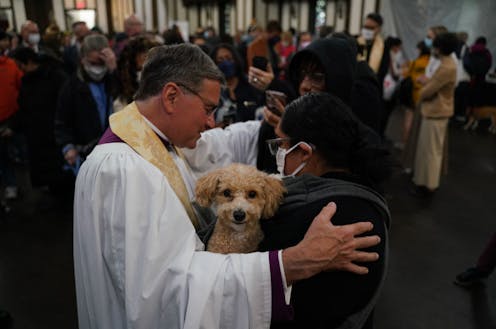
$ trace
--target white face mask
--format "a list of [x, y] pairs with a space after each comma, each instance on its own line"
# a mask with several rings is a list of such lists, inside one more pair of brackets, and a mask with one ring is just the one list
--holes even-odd
[[366, 28], [362, 28], [361, 33], [362, 37], [366, 40], [369, 41], [374, 39], [375, 34], [374, 30]]
[[392, 54], [392, 58], [394, 62], [398, 64], [402, 64], [404, 60], [403, 59], [403, 55], [402, 51], [397, 51], [397, 52]]
[[28, 43], [32, 45], [37, 45], [39, 43], [40, 39], [40, 34], [38, 33], [30, 33], [28, 36]]
[[96, 65], [84, 64], [84, 68], [86, 72], [92, 80], [99, 81], [103, 79], [103, 78], [107, 72], [107, 67], [104, 65]]
[[277, 150], [276, 159], [277, 169], [280, 174], [282, 177], [289, 176], [294, 176], [298, 174], [304, 167], [306, 164], [306, 162], [301, 163], [290, 175], [285, 175], [284, 171], [285, 167], [285, 159], [287, 155], [288, 154], [295, 149], [301, 144], [306, 145], [310, 148], [311, 148], [311, 146], [304, 142], [299, 142], [292, 147], [287, 150], [284, 149], [280, 147]]

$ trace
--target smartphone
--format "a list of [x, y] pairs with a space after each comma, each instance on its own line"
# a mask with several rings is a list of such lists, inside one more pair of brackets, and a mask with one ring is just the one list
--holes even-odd
[[267, 58], [260, 56], [254, 56], [252, 60], [252, 66], [261, 70], [266, 71], [268, 62]]
[[282, 114], [277, 108], [274, 101], [275, 99], [279, 100], [282, 104], [284, 107], [286, 104], [287, 100], [287, 96], [283, 93], [278, 91], [272, 90], [266, 90], [265, 95], [266, 93], [266, 104], [268, 109], [275, 114], [280, 116]]

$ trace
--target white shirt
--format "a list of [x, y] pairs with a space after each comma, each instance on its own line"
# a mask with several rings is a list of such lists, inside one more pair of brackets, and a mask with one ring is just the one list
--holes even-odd
[[258, 140], [259, 130], [261, 125], [261, 121], [250, 121], [237, 123], [230, 125], [224, 129], [218, 128], [205, 131], [194, 149], [181, 149], [195, 177], [199, 177], [209, 171], [223, 167], [233, 163], [241, 163], [256, 166], [257, 155], [258, 151]]

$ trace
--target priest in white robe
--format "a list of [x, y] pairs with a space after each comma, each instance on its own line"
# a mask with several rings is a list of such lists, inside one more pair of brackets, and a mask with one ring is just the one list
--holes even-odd
[[[157, 47], [151, 51], [145, 64], [136, 101], [110, 118], [110, 127], [80, 169], [76, 184], [74, 216], [74, 256], [79, 328], [268, 328], [271, 321], [291, 318], [291, 309], [288, 305], [291, 283], [329, 269], [348, 269], [360, 274], [367, 273], [367, 268], [352, 266], [352, 261], [374, 261], [378, 255], [355, 251], [378, 243], [378, 237], [355, 237], [371, 229], [370, 222], [336, 227], [328, 222], [336, 208], [331, 203], [314, 221], [303, 241], [287, 250], [264, 253], [222, 255], [206, 252], [196, 233], [204, 223], [191, 205], [195, 179], [177, 147], [195, 148], [201, 132], [214, 126], [213, 112], [219, 99], [223, 76], [212, 61], [199, 48], [189, 45]], [[244, 144], [243, 129], [234, 134]]]

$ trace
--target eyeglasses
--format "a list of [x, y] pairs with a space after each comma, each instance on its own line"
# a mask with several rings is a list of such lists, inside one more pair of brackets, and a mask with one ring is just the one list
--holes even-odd
[[363, 28], [371, 30], [375, 30], [378, 26], [379, 25], [364, 25]]
[[277, 153], [278, 149], [282, 146], [284, 142], [288, 142], [292, 139], [288, 137], [286, 138], [278, 138], [266, 140], [270, 153], [275, 156]]
[[300, 71], [300, 80], [301, 82], [305, 80], [307, 78], [310, 82], [311, 84], [316, 86], [319, 87], [325, 84], [325, 74], [320, 72], [316, 72], [308, 71], [304, 69]]
[[[288, 137], [284, 137], [286, 138], [278, 138], [266, 140], [270, 153], [274, 156], [277, 154], [279, 148], [282, 148], [282, 145], [286, 142], [290, 142], [292, 138]], [[312, 143], [304, 142], [302, 143], [306, 144], [312, 148], [313, 151], [317, 148]]]
[[184, 84], [176, 83], [176, 84], [184, 89], [188, 92], [198, 97], [202, 102], [207, 116], [213, 115], [216, 111], [218, 109], [218, 105], [217, 104], [213, 104], [209, 101], [207, 100], [203, 97], [197, 92], [185, 85]]

